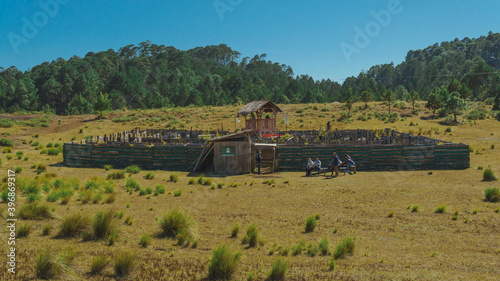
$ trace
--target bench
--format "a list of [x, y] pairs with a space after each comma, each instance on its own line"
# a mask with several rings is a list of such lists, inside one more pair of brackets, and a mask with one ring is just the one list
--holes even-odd
[[[339, 172], [342, 171], [344, 172], [344, 176], [345, 175], [347, 168], [346, 166], [342, 166], [340, 167], [339, 168]], [[350, 170], [355, 174], [356, 174], [356, 166], [354, 165], [352, 166], [350, 166]]]

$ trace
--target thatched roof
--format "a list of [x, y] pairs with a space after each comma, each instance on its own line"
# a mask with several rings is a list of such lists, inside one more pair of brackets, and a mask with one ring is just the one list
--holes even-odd
[[262, 112], [267, 112], [271, 113], [276, 112], [276, 113], [283, 112], [277, 105], [272, 102], [268, 100], [262, 100], [258, 101], [254, 101], [247, 104], [240, 110], [238, 111], [238, 115], [242, 115], [245, 116], [252, 113], [256, 112], [262, 109]]

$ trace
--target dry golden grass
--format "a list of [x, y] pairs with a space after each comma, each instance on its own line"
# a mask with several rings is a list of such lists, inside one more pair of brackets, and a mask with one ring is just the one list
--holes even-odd
[[[75, 191], [67, 205], [45, 202], [45, 192], [41, 195], [43, 203], [55, 208], [55, 218], [28, 221], [33, 226], [31, 236], [17, 240], [17, 272], [15, 276], [7, 273], [5, 263], [0, 264], [0, 280], [35, 280], [34, 264], [37, 254], [48, 246], [61, 252], [68, 247], [78, 252], [71, 267], [74, 280], [106, 280], [114, 278], [111, 266], [100, 275], [87, 276], [93, 258], [102, 255], [111, 259], [116, 254], [131, 251], [136, 254], [137, 264], [130, 280], [202, 280], [207, 278], [211, 250], [226, 243], [233, 252], [242, 252], [234, 280], [245, 280], [251, 272], [260, 280], [264, 280], [278, 254], [268, 255], [272, 247], [292, 248], [301, 242], [317, 244], [324, 237], [330, 241], [330, 252], [345, 237], [356, 237], [354, 255], [335, 261], [335, 270], [329, 271], [330, 256], [307, 257], [304, 249], [301, 255], [284, 257], [288, 262], [287, 280], [496, 280], [500, 274], [499, 262], [500, 258], [500, 214], [494, 212], [500, 204], [485, 202], [483, 191], [488, 187], [498, 187], [500, 182], [483, 182], [479, 166], [490, 167], [500, 176], [500, 147], [491, 150], [491, 144], [500, 143], [500, 122], [491, 118], [477, 121], [477, 125], [452, 126], [452, 133], [443, 134], [446, 127], [422, 114], [424, 119], [415, 116], [389, 125], [375, 119], [364, 122], [356, 120], [352, 123], [332, 122], [332, 128], [392, 128], [403, 131], [438, 128], [440, 133], [431, 137], [470, 144], [480, 154], [471, 153], [471, 169], [455, 171], [419, 171], [385, 172], [361, 172], [332, 179], [323, 177], [304, 178], [302, 172], [282, 172], [264, 176], [246, 175], [213, 179], [226, 184], [221, 189], [197, 184], [189, 185], [188, 173], [177, 172], [180, 181], [173, 183], [169, 178], [171, 171], [154, 171], [155, 179], [145, 180], [146, 170], [131, 176], [144, 188], [163, 184], [167, 192], [158, 196], [139, 196], [135, 190], [131, 196], [125, 189], [125, 179], [115, 181], [116, 202], [109, 204], [81, 204]], [[63, 178], [78, 177], [81, 187], [92, 175], [105, 178], [109, 172], [117, 170], [67, 168], [61, 165], [62, 156], [40, 155], [40, 151], [20, 142], [32, 140], [44, 144], [69, 142], [74, 135], [79, 140], [88, 135], [96, 136], [128, 129], [136, 126], [161, 128], [166, 122], [152, 124], [141, 119], [124, 125], [110, 122], [112, 118], [133, 113], [146, 117], [161, 117], [166, 112], [154, 111], [111, 112], [106, 120], [84, 122], [94, 116], [55, 117], [49, 128], [29, 128], [25, 130], [16, 126], [5, 130], [13, 133], [8, 137], [15, 142], [14, 152], [22, 150], [29, 160], [6, 159], [2, 153], [4, 177], [7, 168], [24, 167], [19, 177], [36, 177], [31, 164], [47, 163], [47, 173], [54, 173]], [[119, 238], [111, 247], [106, 240], [83, 242], [81, 238], [55, 239], [63, 216], [80, 211], [90, 216], [109, 208], [126, 213], [118, 220]], [[173, 209], [183, 210], [193, 217], [196, 248], [177, 245], [177, 240], [157, 237], [160, 227], [155, 219]], [[186, 114], [192, 119], [186, 126], [201, 129], [234, 128], [234, 115], [239, 106], [219, 108], [188, 108], [167, 110], [179, 118]], [[320, 125], [325, 126], [332, 113], [339, 115], [340, 105], [330, 105], [331, 111], [310, 110], [315, 114], [301, 117], [294, 111], [307, 105], [283, 105], [283, 109], [289, 113], [292, 129], [301, 129], [296, 119], [303, 119], [304, 129], [318, 129]], [[263, 240], [257, 247], [249, 248], [240, 241], [250, 223], [255, 223]], [[321, 215], [313, 232], [305, 233], [304, 224], [307, 217], [316, 214]], [[138, 241], [145, 232], [153, 236], [150, 247], [143, 248]], [[237, 222], [242, 230], [237, 238], [231, 238], [231, 229]], [[437, 205], [446, 205], [447, 212], [442, 214], [433, 213]], [[43, 227], [52, 224], [53, 231], [47, 236], [42, 235]], [[378, 103], [370, 103], [371, 107], [381, 111], [387, 110]], [[275, 179], [276, 187], [261, 183], [267, 179]], [[132, 225], [125, 224], [123, 219], [130, 215], [134, 218]], [[406, 208], [410, 205], [419, 205], [419, 211], [415, 213]], [[2, 252], [8, 252], [6, 240], [2, 239]], [[1, 237], [7, 237], [7, 228], [1, 227]], [[174, 197], [174, 190], [182, 190], [182, 196]], [[456, 210], [459, 214], [457, 220], [450, 220]], [[26, 200], [19, 191], [19, 204]], [[241, 184], [235, 188], [229, 186], [233, 182]], [[317, 118], [321, 112], [329, 118]], [[6, 204], [0, 204], [0, 210], [6, 210]], [[395, 109], [404, 114], [410, 111]], [[411, 121], [419, 125], [408, 126]], [[31, 138], [38, 132], [39, 138]]]

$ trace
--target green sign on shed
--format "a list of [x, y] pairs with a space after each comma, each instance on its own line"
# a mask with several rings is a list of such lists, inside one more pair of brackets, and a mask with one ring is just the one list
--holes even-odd
[[233, 146], [226, 146], [228, 147], [223, 146], [222, 148], [221, 146], [221, 150], [222, 156], [235, 156], [235, 147]]

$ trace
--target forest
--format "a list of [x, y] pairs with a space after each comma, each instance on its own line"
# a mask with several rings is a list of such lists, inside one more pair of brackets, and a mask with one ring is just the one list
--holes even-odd
[[390, 90], [392, 98], [405, 101], [431, 99], [443, 91], [449, 93], [458, 92], [461, 99], [475, 101], [488, 101], [495, 104], [496, 110], [500, 105], [500, 33], [489, 32], [488, 36], [437, 43], [422, 50], [409, 51], [404, 61], [397, 65], [391, 63], [374, 66], [355, 77], [349, 77], [340, 83], [329, 79], [317, 80], [307, 75], [295, 75], [291, 66], [266, 60], [266, 54], [244, 57], [237, 51], [224, 44], [196, 48], [184, 51], [171, 46], [157, 45], [148, 41], [135, 45], [124, 46], [117, 51], [111, 49], [97, 53], [89, 52], [83, 58], [74, 56], [67, 60], [60, 58], [51, 62], [45, 62], [23, 72], [14, 67], [0, 68], [0, 113], [29, 112], [41, 111], [61, 115], [89, 114], [105, 110], [183, 106], [224, 105], [266, 99], [279, 103], [312, 103], [384, 100]]

